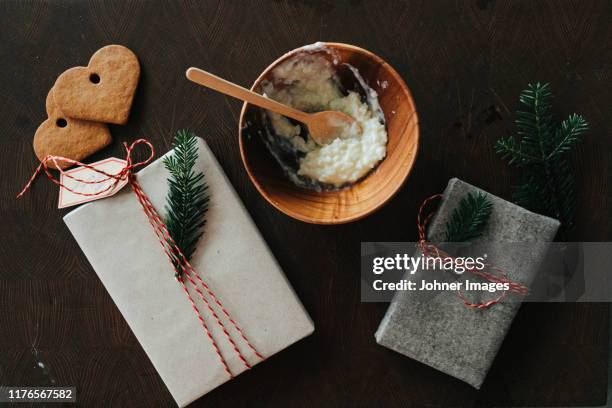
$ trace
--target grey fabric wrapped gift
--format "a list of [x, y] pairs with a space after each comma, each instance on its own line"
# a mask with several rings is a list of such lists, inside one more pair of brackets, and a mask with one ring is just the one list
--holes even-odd
[[[444, 291], [432, 296], [431, 292], [421, 291], [397, 291], [375, 335], [377, 343], [389, 348], [466, 382], [476, 388], [480, 388], [510, 326], [520, 306], [520, 301], [505, 301], [485, 310], [477, 310], [466, 307], [458, 298], [456, 292]], [[557, 220], [533, 213], [500, 198], [486, 193], [493, 205], [493, 211], [482, 237], [474, 241], [488, 256], [488, 260], [505, 271], [511, 280], [528, 285], [532, 280], [546, 254], [548, 242], [553, 240], [559, 226]], [[450, 180], [438, 210], [428, 229], [428, 241], [439, 242], [443, 240], [446, 222], [461, 199], [471, 192], [483, 191], [456, 178]], [[520, 242], [529, 242], [530, 250], [518, 257], [504, 253], [501, 246], [490, 242]], [[435, 271], [435, 278], [439, 281], [452, 281], [458, 276], [451, 272]]]

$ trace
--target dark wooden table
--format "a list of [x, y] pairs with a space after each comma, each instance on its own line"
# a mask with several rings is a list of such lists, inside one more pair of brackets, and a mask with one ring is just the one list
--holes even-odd
[[[577, 178], [579, 205], [573, 240], [610, 240], [611, 151], [610, 122], [612, 63], [610, 51], [612, 7], [608, 1], [550, 2], [477, 0], [471, 1], [303, 1], [143, 2], [122, 0], [90, 3], [73, 1], [34, 2], [0, 1], [0, 121], [1, 131], [0, 226], [0, 385], [75, 385], [82, 406], [172, 406], [172, 398], [62, 221], [63, 211], [56, 210], [57, 188], [41, 180], [24, 200], [16, 201], [14, 195], [37, 164], [31, 148], [34, 131], [45, 118], [44, 99], [58, 74], [71, 66], [85, 65], [93, 52], [105, 44], [118, 43], [130, 47], [139, 56], [143, 72], [129, 125], [111, 128], [115, 143], [94, 158], [123, 154], [120, 142], [146, 135], [163, 153], [177, 128], [189, 127], [207, 140], [315, 322], [316, 333], [199, 400], [194, 406], [458, 406], [521, 405], [542, 406], [603, 405], [606, 398], [608, 342], [608, 304], [526, 304], [521, 310], [481, 391], [374, 344], [373, 334], [386, 309], [386, 304], [361, 304], [359, 297], [359, 241], [411, 241], [416, 237], [414, 218], [420, 200], [443, 189], [450, 177], [456, 176], [506, 198], [518, 174], [504, 165], [492, 150], [496, 138], [513, 132], [512, 116], [520, 90], [530, 81], [549, 81], [556, 93], [554, 113], [562, 116], [578, 110], [587, 117], [593, 129], [574, 153], [572, 164]], [[414, 172], [401, 192], [381, 211], [359, 222], [333, 227], [309, 225], [290, 219], [267, 204], [248, 181], [239, 157], [237, 139], [238, 102], [195, 86], [184, 79], [184, 70], [193, 64], [248, 86], [269, 63], [287, 50], [319, 40], [353, 43], [379, 54], [396, 68], [412, 89], [421, 119], [421, 147]]]

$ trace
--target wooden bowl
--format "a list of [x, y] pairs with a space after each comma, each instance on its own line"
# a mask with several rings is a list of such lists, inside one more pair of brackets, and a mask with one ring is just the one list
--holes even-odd
[[[396, 71], [379, 57], [368, 51], [351, 45], [336, 43], [322, 43], [326, 47], [336, 50], [342, 62], [346, 62], [357, 68], [368, 85], [378, 93], [380, 105], [385, 115], [388, 136], [387, 155], [377, 168], [364, 179], [353, 186], [344, 190], [319, 192], [298, 187], [287, 178], [279, 165], [265, 146], [260, 133], [263, 129], [260, 108], [245, 103], [241, 111], [239, 140], [241, 156], [248, 175], [257, 189], [267, 201], [280, 211], [292, 217], [305, 222], [317, 224], [337, 224], [351, 222], [364, 217], [380, 208], [396, 194], [406, 180], [413, 166], [417, 154], [419, 134], [418, 119], [414, 102], [408, 87]], [[304, 52], [305, 48], [299, 48], [285, 54], [269, 66], [257, 79], [250, 89], [261, 93], [260, 83], [278, 64], [300, 52]]]

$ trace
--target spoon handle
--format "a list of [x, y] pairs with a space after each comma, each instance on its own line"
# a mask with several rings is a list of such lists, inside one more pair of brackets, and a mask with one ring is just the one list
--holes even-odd
[[259, 94], [207, 72], [197, 68], [191, 67], [186, 72], [186, 77], [191, 81], [219, 92], [247, 102], [260, 107], [291, 118], [304, 123], [307, 123], [310, 115], [306, 113], [265, 97]]

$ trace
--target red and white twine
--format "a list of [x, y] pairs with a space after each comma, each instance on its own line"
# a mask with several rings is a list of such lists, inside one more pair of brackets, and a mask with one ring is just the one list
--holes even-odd
[[[500, 268], [486, 263], [484, 269], [471, 268], [465, 267], [466, 271], [474, 275], [493, 283], [498, 283], [507, 284], [509, 288], [508, 291], [504, 291], [494, 299], [483, 302], [474, 303], [469, 300], [462, 291], [458, 291], [458, 296], [464, 303], [468, 307], [474, 309], [486, 309], [500, 302], [506, 297], [508, 292], [511, 292], [521, 296], [526, 296], [529, 292], [528, 287], [507, 278], [507, 274]], [[443, 194], [436, 194], [426, 199], [420, 206], [417, 218], [417, 224], [419, 239], [418, 245], [425, 257], [430, 257], [441, 258], [443, 261], [455, 259], [453, 257], [439, 248], [426, 240], [426, 226], [436, 212], [430, 212], [424, 217], [425, 208], [432, 202], [441, 198]]]
[[[265, 359], [256, 349], [210, 287], [201, 277], [185, 257], [170, 235], [163, 221], [141, 187], [133, 173], [134, 169], [148, 164], [153, 158], [155, 154], [153, 145], [147, 139], [138, 139], [130, 145], [123, 143], [126, 150], [126, 164], [118, 174], [110, 174], [84, 163], [74, 160], [58, 156], [48, 155], [41, 162], [23, 189], [17, 196], [18, 199], [27, 192], [38, 175], [43, 172], [55, 184], [75, 194], [83, 196], [98, 196], [115, 188], [119, 182], [127, 180], [136, 196], [164, 251], [175, 272], [175, 277], [181, 286], [214, 350], [225, 371], [231, 379], [234, 376], [218, 344], [187, 287], [184, 277], [205, 305], [214, 322], [218, 326], [236, 354], [247, 369], [252, 367], [219, 315], [217, 309], [224, 316], [246, 345], [260, 361]], [[49, 163], [53, 164], [63, 176], [83, 184], [97, 184], [115, 180], [106, 187], [94, 193], [85, 193], [70, 188], [65, 185], [51, 173], [48, 167]], [[78, 178], [59, 168], [58, 162], [64, 162], [86, 168], [103, 176], [100, 180], [86, 180]], [[141, 144], [146, 145], [150, 151], [148, 158], [142, 161], [134, 163], [131, 156], [134, 148]]]

